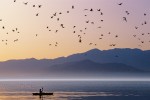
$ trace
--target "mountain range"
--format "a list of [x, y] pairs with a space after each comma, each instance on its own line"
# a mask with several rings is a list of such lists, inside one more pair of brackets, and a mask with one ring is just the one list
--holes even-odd
[[0, 62], [0, 77], [35, 77], [35, 76], [39, 77], [43, 77], [48, 76], [46, 77], [52, 76], [50, 77], [57, 76], [61, 76], [65, 77], [70, 76], [91, 76], [93, 75], [98, 77], [102, 74], [107, 74], [124, 73], [128, 74], [139, 73], [149, 73], [150, 71], [150, 50], [145, 50], [145, 51], [138, 49], [128, 49], [130, 48], [121, 49], [117, 48], [119, 49], [101, 50], [97, 49], [93, 49], [83, 53], [74, 54], [67, 57], [62, 57], [54, 59], [44, 59], [38, 60], [33, 58], [29, 59], [14, 60], [10, 60], [2, 62]]

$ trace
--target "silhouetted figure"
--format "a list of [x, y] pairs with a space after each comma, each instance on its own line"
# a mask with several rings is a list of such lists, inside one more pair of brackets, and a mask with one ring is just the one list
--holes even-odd
[[43, 93], [42, 89], [39, 89], [39, 93], [42, 94]]

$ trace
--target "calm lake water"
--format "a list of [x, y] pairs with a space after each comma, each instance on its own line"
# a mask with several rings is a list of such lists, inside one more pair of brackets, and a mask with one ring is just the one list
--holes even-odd
[[[7, 82], [9, 81], [2, 81], [4, 82], [0, 82], [0, 100], [150, 100], [150, 82], [143, 81], [141, 82], [137, 81], [131, 82], [127, 81], [123, 82], [119, 81], [76, 81], [13, 81]], [[45, 92], [54, 92], [54, 95], [52, 96], [44, 96], [40, 98], [39, 96], [34, 96], [33, 97], [32, 92], [38, 92], [40, 87], [43, 87]]]

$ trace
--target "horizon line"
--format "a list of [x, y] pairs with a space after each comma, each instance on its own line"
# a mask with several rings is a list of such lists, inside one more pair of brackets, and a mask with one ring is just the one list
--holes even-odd
[[130, 82], [139, 81], [140, 82], [145, 81], [150, 82], [150, 78], [143, 78], [145, 79], [141, 78], [127, 78], [123, 79], [119, 78], [112, 78], [100, 79], [96, 78], [98, 79], [71, 79], [67, 78], [69, 79], [0, 79], [0, 82], [8, 82], [23, 81], [23, 82], [26, 81], [36, 82], [41, 81], [84, 81], [82, 82], [87, 81], [92, 81], [90, 82], [95, 81], [115, 81], [113, 82], [118, 81], [132, 81]]
[[60, 56], [53, 58], [35, 58], [37, 57], [24, 58], [10, 59], [4, 60], [0, 60], [0, 62], [5, 62], [15, 60], [25, 60], [29, 59], [42, 60], [52, 60], [63, 57], [67, 57], [75, 54], [84, 53], [92, 50], [97, 49], [101, 51], [111, 50], [116, 49], [133, 49], [131, 50], [137, 49], [143, 51], [148, 51], [149, 49], [146, 50], [138, 48], [116, 48], [106, 49], [102, 50], [98, 48], [94, 48], [87, 50], [83, 52], [79, 52], [75, 53], [65, 56]]

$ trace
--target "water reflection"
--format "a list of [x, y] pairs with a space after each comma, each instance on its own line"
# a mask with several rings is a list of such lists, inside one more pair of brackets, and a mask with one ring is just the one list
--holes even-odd
[[128, 93], [124, 94], [126, 93], [112, 92], [55, 92], [54, 95], [46, 96], [40, 96], [42, 95], [37, 96], [33, 96], [32, 93], [1, 93], [0, 100], [18, 100], [16, 99], [23, 100], [73, 100], [71, 99], [75, 100], [82, 99], [82, 98], [95, 97], [114, 97], [129, 96], [139, 96], [132, 93]]
[[[68, 82], [0, 82], [0, 100], [116, 100], [115, 98], [113, 99], [103, 99], [103, 97], [108, 97], [106, 98], [113, 97], [133, 97], [133, 96], [138, 98], [142, 96], [150, 96], [150, 82], [70, 82], [66, 81]], [[45, 92], [54, 92], [54, 95], [46, 96], [33, 96], [32, 93], [37, 92], [39, 88], [40, 88], [43, 87]], [[125, 99], [128, 100], [137, 100], [139, 99], [135, 99], [131, 98], [133, 99]], [[117, 100], [126, 100], [121, 98]], [[140, 100], [144, 100], [143, 98]], [[93, 98], [95, 99], [90, 99]], [[146, 99], [149, 100], [150, 100], [150, 99]]]

